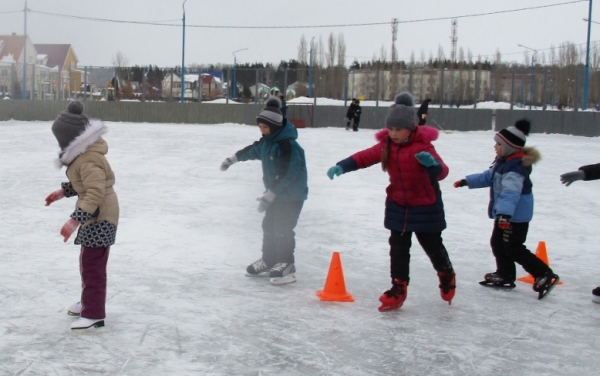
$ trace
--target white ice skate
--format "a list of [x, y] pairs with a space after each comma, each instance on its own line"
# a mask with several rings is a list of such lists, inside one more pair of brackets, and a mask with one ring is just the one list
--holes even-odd
[[68, 315], [73, 316], [80, 316], [82, 308], [81, 303], [82, 302], [77, 302], [73, 304], [68, 308]]
[[104, 319], [90, 319], [82, 317], [79, 318], [79, 319], [71, 324], [71, 329], [75, 330], [93, 328], [91, 327], [97, 328], [104, 327]]

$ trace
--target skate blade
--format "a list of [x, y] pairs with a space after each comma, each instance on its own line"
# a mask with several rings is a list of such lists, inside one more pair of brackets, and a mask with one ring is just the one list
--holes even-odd
[[499, 284], [493, 283], [495, 282], [484, 281], [480, 281], [479, 284], [485, 287], [490, 287], [498, 289], [510, 290], [515, 288], [516, 286], [514, 283], [509, 285]]
[[72, 330], [78, 330], [96, 328], [103, 328], [105, 325], [104, 320], [100, 320], [100, 321], [95, 322], [88, 326], [83, 326], [71, 327]]
[[384, 312], [396, 310], [400, 308], [402, 306], [400, 305], [396, 306], [388, 305], [383, 305], [378, 308], [378, 309], [380, 312]]
[[269, 271], [264, 272], [259, 274], [251, 274], [246, 272], [245, 275], [246, 277], [255, 278], [262, 278], [269, 277]]
[[296, 282], [297, 281], [295, 276], [293, 273], [283, 277], [270, 278], [270, 283], [274, 285], [282, 285]]
[[68, 315], [70, 316], [79, 317], [80, 315], [80, 313], [79, 313], [68, 311]]
[[538, 292], [538, 300], [540, 300], [542, 299], [549, 294], [558, 283], [560, 279], [557, 275], [553, 282], [549, 285], [547, 289]]

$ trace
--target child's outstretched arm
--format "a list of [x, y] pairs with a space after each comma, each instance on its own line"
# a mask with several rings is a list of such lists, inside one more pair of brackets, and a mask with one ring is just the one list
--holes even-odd
[[469, 189], [472, 189], [490, 187], [492, 183], [492, 169], [490, 169], [479, 174], [474, 174], [466, 176], [465, 180]]
[[345, 159], [340, 161], [334, 166], [329, 169], [327, 173], [330, 179], [345, 173], [351, 172], [359, 169], [366, 168], [381, 162], [383, 149], [385, 147], [385, 143], [379, 143], [369, 148], [356, 153]]

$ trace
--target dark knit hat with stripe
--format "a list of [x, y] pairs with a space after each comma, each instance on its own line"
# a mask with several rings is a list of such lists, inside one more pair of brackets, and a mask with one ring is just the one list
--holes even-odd
[[269, 126], [271, 133], [273, 133], [282, 127], [284, 118], [280, 109], [281, 103], [278, 99], [273, 97], [268, 100], [265, 104], [265, 108], [261, 111], [257, 117], [256, 116], [257, 123], [263, 123]]
[[519, 151], [525, 146], [526, 138], [530, 132], [531, 125], [529, 121], [525, 119], [520, 119], [515, 124], [504, 129], [495, 134], [494, 139], [497, 143], [501, 144], [503, 148], [503, 157], [507, 156]]

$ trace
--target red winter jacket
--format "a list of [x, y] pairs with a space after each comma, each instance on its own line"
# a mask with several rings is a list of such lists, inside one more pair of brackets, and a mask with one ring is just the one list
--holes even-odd
[[[440, 165], [441, 171], [435, 178], [439, 181], [444, 179], [448, 174], [449, 169], [437, 153], [431, 142], [437, 139], [439, 133], [437, 129], [426, 126], [418, 126], [411, 135], [407, 143], [399, 145], [390, 140], [390, 150], [388, 156], [388, 171], [390, 178], [390, 183], [386, 190], [388, 199], [399, 205], [412, 207], [430, 205], [436, 201], [436, 194], [435, 187], [431, 184], [429, 175], [425, 167], [420, 164], [415, 155], [422, 151], [429, 152]], [[388, 130], [384, 129], [375, 134], [379, 143], [368, 149], [358, 152], [351, 156], [358, 168], [364, 168], [381, 162], [383, 149], [388, 141]]]

